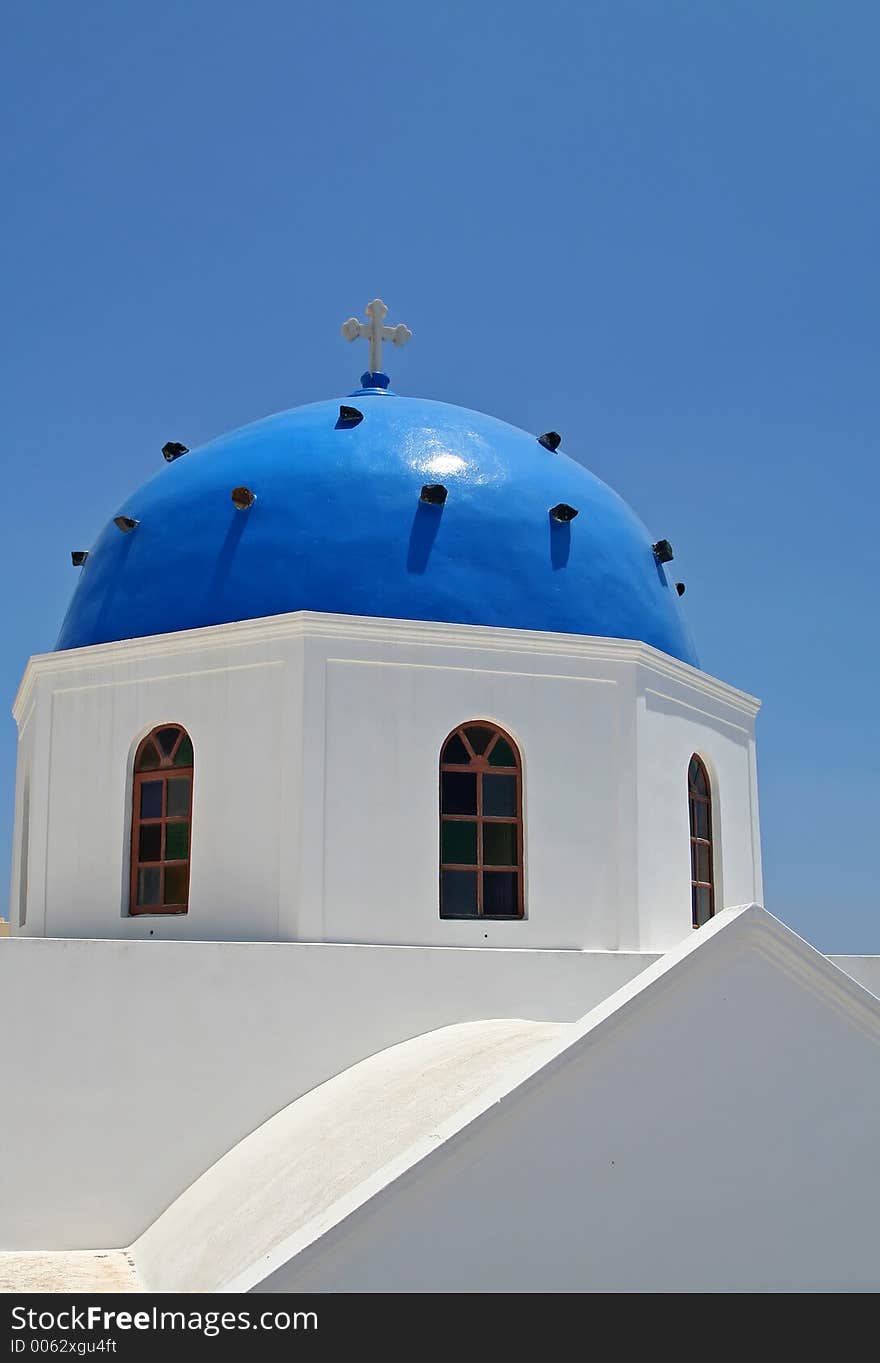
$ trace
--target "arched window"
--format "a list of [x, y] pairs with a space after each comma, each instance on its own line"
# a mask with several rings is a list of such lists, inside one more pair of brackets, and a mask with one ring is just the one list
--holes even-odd
[[692, 886], [692, 922], [695, 929], [708, 921], [715, 913], [714, 869], [713, 862], [711, 788], [706, 766], [697, 755], [693, 755], [689, 764], [688, 778]]
[[130, 914], [186, 913], [188, 908], [193, 771], [193, 746], [185, 730], [177, 725], [165, 725], [156, 728], [141, 741], [134, 758]]
[[442, 747], [440, 769], [440, 915], [445, 918], [521, 918], [524, 912], [522, 790], [521, 759], [513, 739], [496, 726], [483, 721], [462, 725], [451, 733]]

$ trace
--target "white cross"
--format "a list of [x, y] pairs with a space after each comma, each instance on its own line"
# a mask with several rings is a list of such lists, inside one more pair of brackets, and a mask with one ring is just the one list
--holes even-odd
[[349, 342], [361, 338], [367, 338], [370, 344], [369, 359], [370, 372], [375, 373], [381, 372], [382, 366], [381, 348], [383, 340], [390, 340], [395, 346], [404, 346], [412, 337], [412, 331], [402, 323], [392, 327], [383, 324], [389, 310], [381, 299], [375, 299], [367, 305], [365, 309], [369, 322], [362, 322], [353, 316], [344, 322], [341, 329], [343, 335]]

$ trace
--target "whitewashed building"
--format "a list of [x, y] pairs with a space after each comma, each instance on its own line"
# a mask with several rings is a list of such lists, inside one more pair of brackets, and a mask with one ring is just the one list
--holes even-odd
[[192, 451], [169, 443], [162, 469], [114, 513], [92, 550], [75, 555], [82, 573], [54, 653], [30, 659], [14, 709], [20, 732], [9, 939], [0, 942], [5, 1161], [0, 1170], [0, 1280], [15, 1286], [48, 1264], [61, 1284], [115, 1271], [125, 1286], [161, 1290], [810, 1290], [878, 1287], [878, 958], [824, 958], [763, 910], [754, 728], [758, 701], [700, 670], [670, 570], [672, 546], [650, 534], [618, 496], [567, 455], [557, 433], [529, 434], [479, 413], [390, 392], [380, 346], [410, 339], [377, 299], [343, 334], [370, 340], [370, 367], [355, 394], [278, 414]]

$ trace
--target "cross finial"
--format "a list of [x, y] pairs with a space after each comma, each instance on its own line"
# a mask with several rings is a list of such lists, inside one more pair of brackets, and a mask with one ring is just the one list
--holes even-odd
[[404, 346], [412, 337], [412, 333], [408, 327], [402, 323], [392, 327], [384, 324], [388, 309], [382, 300], [377, 298], [368, 303], [365, 310], [369, 320], [363, 323], [353, 316], [341, 325], [342, 335], [349, 341], [364, 338], [369, 340], [369, 359], [370, 371], [362, 380], [365, 387], [373, 386], [369, 380], [381, 377], [385, 381], [374, 386], [388, 386], [387, 379], [382, 373], [382, 357], [381, 352], [383, 340], [388, 340], [397, 346]]

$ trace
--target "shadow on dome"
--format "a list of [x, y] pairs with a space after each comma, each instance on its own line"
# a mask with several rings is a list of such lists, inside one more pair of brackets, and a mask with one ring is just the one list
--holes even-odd
[[550, 529], [550, 554], [552, 569], [557, 570], [564, 568], [568, 563], [571, 550], [571, 522], [559, 522], [548, 516], [548, 521]]
[[251, 517], [234, 513], [220, 549], [210, 582], [209, 599], [216, 599], [224, 590], [231, 571], [236, 551]]
[[409, 573], [424, 574], [427, 568], [431, 552], [439, 530], [442, 518], [442, 505], [429, 503], [420, 500], [417, 504], [410, 532], [406, 566]]

